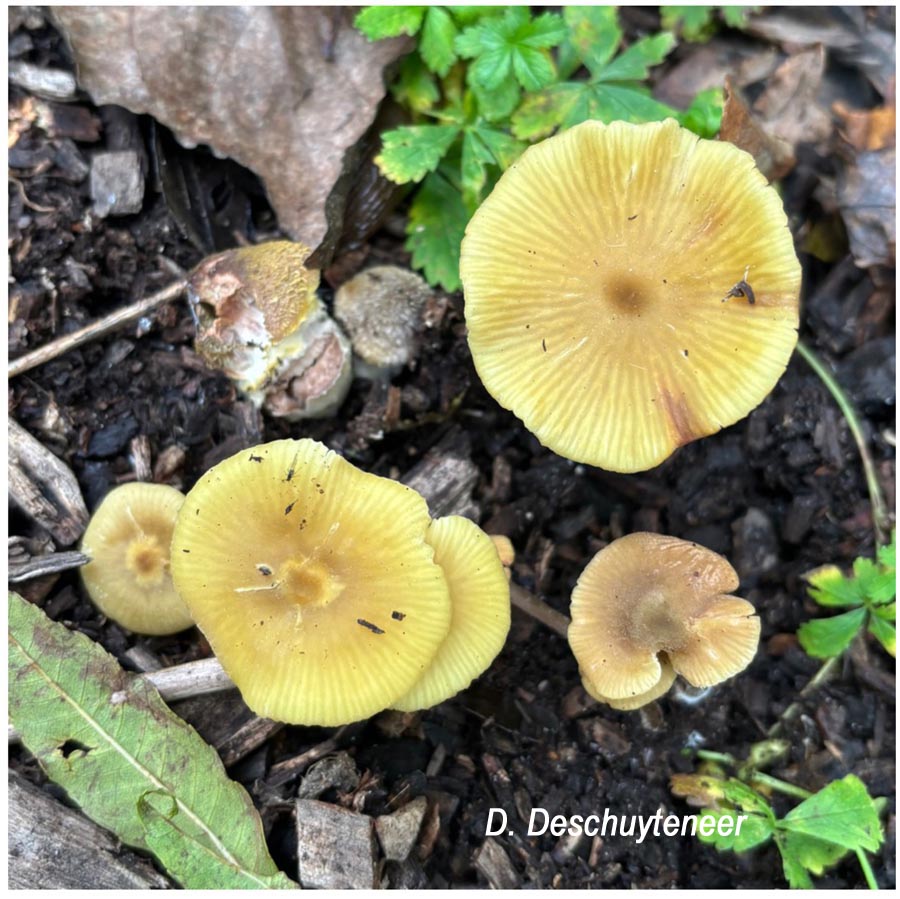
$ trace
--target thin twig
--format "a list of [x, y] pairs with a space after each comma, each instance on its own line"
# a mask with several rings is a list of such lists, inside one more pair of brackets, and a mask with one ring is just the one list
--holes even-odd
[[558, 612], [527, 591], [515, 584], [510, 584], [510, 593], [512, 604], [521, 611], [527, 614], [546, 626], [564, 638], [566, 638], [570, 621], [566, 616]]
[[845, 418], [852, 436], [857, 445], [861, 457], [870, 500], [876, 543], [880, 546], [888, 545], [890, 537], [890, 517], [887, 505], [882, 494], [874, 461], [869, 451], [859, 415], [849, 397], [816, 353], [802, 342], [798, 341], [796, 349], [798, 353], [813, 370], [831, 394]]
[[138, 319], [156, 307], [179, 297], [185, 289], [186, 284], [185, 280], [180, 280], [131, 305], [121, 309], [72, 333], [68, 334], [10, 362], [7, 375], [10, 379], [41, 365], [93, 340], [104, 336]]

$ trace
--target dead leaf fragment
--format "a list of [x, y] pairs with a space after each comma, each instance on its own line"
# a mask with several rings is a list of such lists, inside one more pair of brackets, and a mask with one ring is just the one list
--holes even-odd
[[407, 38], [370, 42], [352, 26], [353, 10], [336, 7], [166, 7], [56, 7], [53, 13], [74, 52], [80, 84], [88, 90], [97, 104], [117, 104], [137, 113], [148, 113], [173, 130], [185, 147], [206, 144], [253, 170], [262, 178], [283, 229], [296, 239], [329, 255], [341, 229], [346, 193], [357, 161], [354, 147], [372, 123], [385, 90], [382, 71], [410, 46]]
[[851, 252], [858, 267], [867, 268], [880, 265], [893, 266], [895, 259], [896, 225], [896, 186], [895, 182], [896, 162], [895, 148], [862, 152], [839, 173], [837, 185], [837, 199], [849, 237]]
[[725, 101], [719, 139], [730, 142], [749, 153], [753, 156], [761, 172], [771, 181], [782, 178], [794, 168], [795, 158], [791, 145], [784, 140], [768, 132], [750, 109], [740, 92], [736, 88], [729, 75], [725, 83]]

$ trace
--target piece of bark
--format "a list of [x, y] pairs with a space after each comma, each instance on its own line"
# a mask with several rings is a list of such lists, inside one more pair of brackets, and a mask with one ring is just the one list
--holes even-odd
[[419, 492], [427, 501], [432, 516], [463, 515], [477, 519], [478, 508], [471, 498], [472, 491], [480, 476], [479, 468], [470, 460], [467, 439], [460, 429], [454, 428], [431, 449], [425, 456], [403, 479], [403, 483]]
[[135, 889], [172, 888], [173, 884], [155, 870], [149, 861], [123, 849], [112, 835], [89, 820], [81, 813], [62, 804], [15, 772], [9, 771], [8, 778], [9, 889]]
[[382, 815], [375, 820], [375, 829], [385, 857], [387, 860], [403, 861], [409, 856], [415, 846], [427, 808], [428, 801], [425, 796], [419, 796], [397, 811], [389, 815]]
[[177, 714], [194, 727], [203, 739], [216, 749], [226, 767], [233, 765], [265, 742], [268, 738], [282, 729], [285, 724], [256, 716], [245, 704], [236, 689], [214, 696], [204, 696], [186, 700], [173, 707]]
[[321, 248], [317, 266], [327, 261], [340, 234], [346, 199], [359, 159], [358, 144], [374, 120], [385, 91], [383, 70], [411, 48], [409, 37], [369, 42], [352, 24], [354, 10], [341, 7], [149, 6], [145, 7], [55, 7], [53, 14], [71, 46], [77, 66], [79, 81], [98, 105], [117, 104], [137, 113], [148, 113], [171, 129], [186, 147], [207, 144], [252, 170], [262, 178], [282, 229], [308, 246]]
[[327, 889], [373, 889], [376, 884], [376, 865], [373, 820], [367, 816], [316, 800], [298, 799], [295, 804], [298, 847], [298, 876], [303, 887]]
[[476, 869], [485, 877], [492, 889], [515, 889], [519, 887], [520, 881], [519, 877], [502, 846], [494, 838], [488, 837], [475, 856], [474, 862]]
[[9, 495], [25, 514], [48, 531], [60, 546], [68, 546], [76, 542], [86, 527], [89, 516], [75, 476], [66, 465], [10, 417], [8, 424], [9, 456]]

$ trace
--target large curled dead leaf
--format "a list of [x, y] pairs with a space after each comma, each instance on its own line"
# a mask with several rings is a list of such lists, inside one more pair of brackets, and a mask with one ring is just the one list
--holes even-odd
[[318, 7], [145, 7], [56, 7], [53, 14], [71, 46], [78, 68], [78, 80], [98, 104], [117, 104], [137, 113], [148, 113], [173, 130], [184, 145], [206, 144], [253, 170], [262, 178], [283, 229], [327, 258], [340, 231], [349, 179], [358, 162], [354, 148], [371, 124], [384, 93], [383, 70], [410, 46], [406, 38], [370, 42], [352, 27], [352, 9]]

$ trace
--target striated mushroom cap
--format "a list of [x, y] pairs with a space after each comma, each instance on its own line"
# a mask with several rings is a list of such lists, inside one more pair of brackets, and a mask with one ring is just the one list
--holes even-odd
[[451, 613], [447, 582], [426, 536], [430, 522], [426, 503], [415, 491], [393, 481], [362, 472], [320, 443], [308, 439], [277, 441], [245, 450], [215, 466], [189, 492], [176, 526], [172, 546], [174, 583], [245, 701], [257, 714], [290, 723], [336, 725], [363, 719], [387, 707], [410, 690], [427, 669], [449, 630]]
[[82, 538], [81, 549], [92, 561], [81, 569], [81, 577], [92, 600], [105, 615], [132, 631], [147, 635], [172, 635], [193, 625], [189, 610], [176, 591], [170, 571], [170, 545], [176, 518], [184, 500], [184, 495], [170, 486], [138, 482], [117, 486], [105, 497], [93, 515]]
[[727, 594], [739, 586], [739, 578], [730, 564], [718, 554], [685, 540], [650, 533], [637, 533], [620, 538], [599, 552], [581, 574], [572, 595], [569, 643], [578, 662], [586, 690], [597, 699], [621, 709], [636, 708], [665, 693], [679, 673], [697, 688], [714, 685], [743, 670], [754, 657], [759, 641], [760, 623], [750, 602]]
[[513, 411], [546, 446], [571, 459], [615, 471], [634, 472], [656, 466], [680, 446], [744, 418], [771, 391], [787, 365], [796, 342], [801, 271], [780, 198], [756, 167], [752, 157], [729, 143], [703, 140], [669, 120], [644, 124], [586, 122], [529, 148], [505, 173], [469, 223], [462, 245], [460, 266], [470, 347], [479, 377], [501, 405]]
[[409, 692], [393, 703], [393, 707], [402, 711], [412, 711], [437, 705], [464, 689], [490, 665], [502, 648], [509, 630], [511, 613], [508, 580], [493, 540], [471, 521], [459, 516], [450, 516], [432, 521], [426, 537], [434, 548], [434, 560], [443, 570], [448, 582], [452, 612], [450, 630], [425, 673]]

